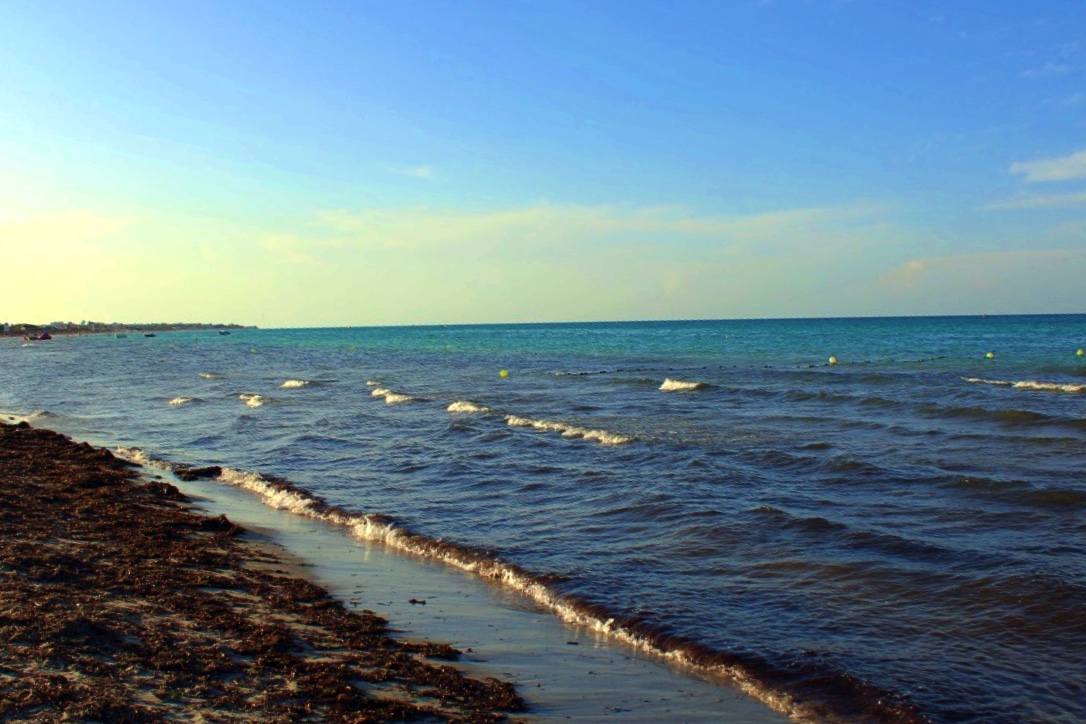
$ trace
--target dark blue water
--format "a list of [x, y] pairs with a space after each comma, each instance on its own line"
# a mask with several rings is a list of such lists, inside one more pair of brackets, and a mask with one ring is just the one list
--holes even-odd
[[[180, 333], [141, 336], [64, 338], [28, 347], [0, 342], [0, 409], [23, 413], [41, 410], [31, 421], [101, 443], [140, 446], [163, 458], [276, 475], [351, 511], [384, 513], [406, 529], [524, 569], [581, 610], [639, 636], [659, 650], [682, 649], [690, 661], [729, 668], [765, 694], [790, 696], [795, 710], [854, 718], [983, 722], [1086, 721], [1086, 357], [1086, 315], [1057, 316], [516, 325]], [[701, 384], [689, 390], [661, 391], [666, 379]], [[449, 413], [456, 401], [471, 401], [482, 411]]]

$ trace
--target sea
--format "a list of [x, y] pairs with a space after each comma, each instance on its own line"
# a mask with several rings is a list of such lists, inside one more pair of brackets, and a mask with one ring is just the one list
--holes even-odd
[[740, 687], [797, 719], [962, 722], [1086, 722], [1086, 359], [1086, 315], [994, 316], [953, 317], [676, 321], [237, 330], [64, 337], [46, 342], [0, 339], [0, 409], [161, 467], [221, 465], [220, 484], [243, 487], [266, 502], [481, 576], [497, 586], [516, 590], [553, 615]]

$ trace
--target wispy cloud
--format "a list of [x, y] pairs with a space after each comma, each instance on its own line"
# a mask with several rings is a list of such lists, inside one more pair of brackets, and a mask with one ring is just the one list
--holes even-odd
[[981, 208], [986, 211], [1050, 208], [1073, 207], [1086, 204], [1086, 192], [1078, 192], [1076, 193], [1033, 196], [996, 202]]
[[878, 285], [899, 289], [917, 286], [933, 277], [956, 277], [970, 280], [974, 286], [985, 286], [996, 276], [1020, 275], [1023, 268], [1053, 269], [1070, 265], [1080, 269], [1086, 261], [1086, 248], [1018, 250], [986, 252], [938, 257], [927, 257], [908, 260], [893, 268], [878, 280]]
[[1086, 150], [1080, 150], [1068, 156], [1013, 163], [1010, 167], [1010, 173], [1024, 175], [1027, 182], [1061, 181], [1086, 178]]
[[677, 207], [640, 207], [630, 208], [607, 206], [541, 205], [486, 212], [457, 212], [426, 209], [349, 211], [343, 209], [318, 213], [318, 226], [344, 236], [350, 244], [378, 248], [425, 248], [476, 245], [514, 244], [520, 246], [532, 243], [550, 245], [571, 240], [604, 244], [607, 239], [643, 235], [670, 240], [698, 238], [710, 243], [720, 242], [722, 253], [735, 255], [744, 245], [781, 238], [805, 230], [823, 230], [869, 219], [883, 211], [883, 207], [867, 204], [796, 209], [744, 216], [698, 216]]
[[1041, 66], [1023, 71], [1020, 76], [1027, 78], [1046, 77], [1065, 75], [1078, 72], [1082, 69], [1076, 65], [1048, 62]]
[[436, 170], [433, 166], [427, 165], [420, 165], [418, 166], [391, 166], [387, 169], [396, 174], [413, 178], [427, 180], [433, 180], [436, 176]]

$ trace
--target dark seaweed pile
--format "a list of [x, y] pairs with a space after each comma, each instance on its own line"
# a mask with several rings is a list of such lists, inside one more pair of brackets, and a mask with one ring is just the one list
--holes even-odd
[[421, 719], [476, 722], [499, 721], [525, 705], [508, 682], [468, 677], [454, 667], [431, 659], [455, 659], [459, 652], [445, 644], [411, 643], [391, 638], [386, 620], [370, 612], [351, 612], [316, 585], [287, 573], [268, 550], [245, 540], [241, 529], [224, 517], [212, 518], [189, 510], [185, 496], [168, 483], [141, 481], [137, 471], [110, 453], [25, 424], [0, 426], [0, 719], [111, 721], [207, 720], [224, 722], [313, 720], [347, 722]]

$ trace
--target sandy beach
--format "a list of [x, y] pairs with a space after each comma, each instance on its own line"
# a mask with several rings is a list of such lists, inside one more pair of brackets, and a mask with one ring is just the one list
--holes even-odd
[[297, 575], [273, 548], [259, 544], [225, 516], [212, 517], [194, 512], [187, 497], [169, 483], [141, 480], [134, 467], [103, 450], [25, 424], [0, 426], [0, 474], [5, 502], [0, 520], [2, 560], [0, 595], [0, 717], [31, 721], [88, 720], [121, 721], [380, 721], [424, 718], [445, 721], [501, 721], [525, 707], [512, 684], [492, 678], [471, 678], [447, 663], [462, 653], [445, 644], [408, 642], [391, 636], [386, 620], [369, 611], [349, 610], [317, 585]]

